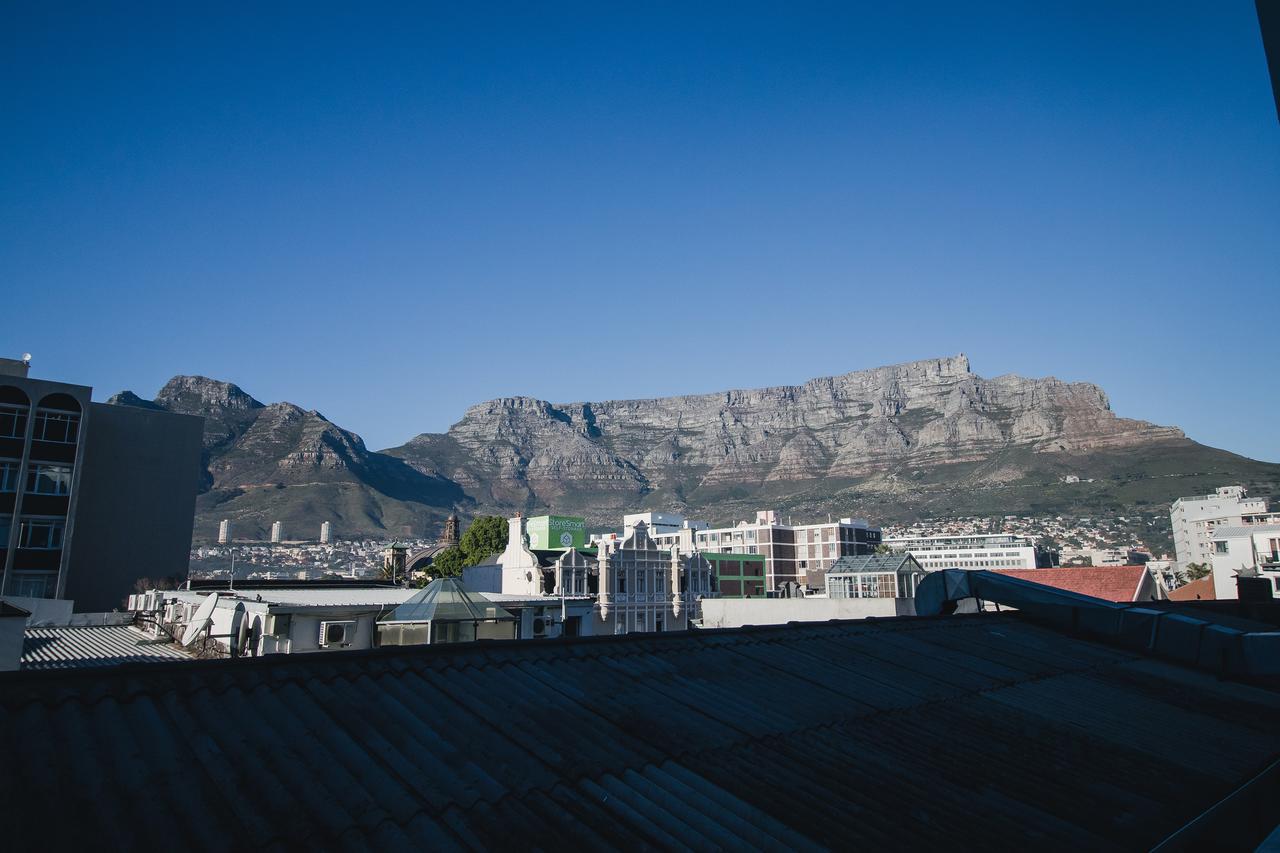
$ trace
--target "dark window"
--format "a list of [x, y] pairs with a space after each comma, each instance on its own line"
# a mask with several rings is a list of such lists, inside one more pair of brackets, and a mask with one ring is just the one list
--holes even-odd
[[56, 573], [15, 573], [9, 585], [9, 594], [16, 596], [38, 598], [45, 598], [52, 597], [55, 591]]
[[77, 440], [78, 434], [79, 414], [59, 411], [37, 410], [34, 423], [33, 440], [59, 443], [74, 444]]
[[19, 547], [43, 550], [54, 550], [62, 548], [62, 544], [65, 521], [60, 519], [23, 519], [20, 526]]
[[0, 406], [0, 437], [25, 438], [27, 409], [9, 406]]
[[15, 460], [0, 460], [0, 493], [6, 493], [15, 492], [17, 488], [18, 478], [18, 474], [20, 463]]

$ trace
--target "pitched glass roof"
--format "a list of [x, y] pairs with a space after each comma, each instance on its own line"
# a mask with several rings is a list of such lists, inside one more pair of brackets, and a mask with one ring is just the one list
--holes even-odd
[[441, 578], [432, 582], [418, 593], [397, 607], [384, 621], [412, 621], [416, 622], [435, 621], [512, 621], [516, 618], [508, 611], [480, 596], [474, 596], [466, 591], [457, 578]]

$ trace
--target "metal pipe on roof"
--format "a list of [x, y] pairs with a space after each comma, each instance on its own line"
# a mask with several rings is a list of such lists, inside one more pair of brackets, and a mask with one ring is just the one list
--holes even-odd
[[1094, 635], [1140, 652], [1158, 655], [1203, 669], [1246, 678], [1280, 678], [1280, 631], [1247, 631], [1194, 615], [1113, 602], [983, 570], [947, 569], [929, 573], [917, 588], [915, 603], [917, 615], [927, 617], [954, 614], [965, 600], [987, 601], [1012, 607], [1036, 619], [1070, 631]]

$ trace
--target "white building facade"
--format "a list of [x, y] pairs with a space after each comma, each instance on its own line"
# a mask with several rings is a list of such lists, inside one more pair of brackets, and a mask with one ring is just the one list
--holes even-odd
[[683, 529], [697, 530], [711, 527], [707, 522], [690, 520], [681, 515], [672, 513], [645, 512], [643, 513], [627, 514], [623, 516], [624, 531], [623, 538], [629, 537], [637, 523], [644, 522], [647, 527], [648, 534], [656, 539], [659, 537], [677, 533]]
[[505, 596], [585, 597], [595, 602], [592, 615], [566, 627], [568, 636], [680, 630], [687, 629], [690, 620], [700, 618], [701, 599], [717, 596], [712, 565], [698, 553], [683, 553], [675, 546], [664, 547], [648, 535], [646, 522], [637, 519], [626, 538], [598, 540], [595, 554], [575, 548], [531, 550], [524, 516], [509, 518], [508, 545], [497, 561], [501, 572], [501, 593]]
[[913, 536], [888, 538], [884, 541], [893, 551], [908, 553], [927, 571], [953, 568], [960, 569], [996, 569], [1000, 568], [1029, 569], [1037, 568], [1035, 542], [1027, 537], [1008, 534], [972, 535]]
[[688, 549], [691, 541], [693, 550], [705, 553], [733, 553], [758, 554], [765, 556], [766, 590], [777, 590], [786, 582], [796, 583], [818, 589], [824, 588], [823, 576], [840, 557], [873, 554], [882, 541], [880, 528], [871, 526], [866, 520], [847, 517], [822, 523], [798, 525], [780, 523], [775, 511], [759, 511], [753, 521], [743, 521], [734, 526], [715, 528], [704, 526], [699, 522], [691, 522], [680, 529], [652, 536], [660, 546]]
[[1236, 485], [1216, 489], [1214, 494], [1178, 498], [1171, 506], [1170, 515], [1176, 558], [1176, 570], [1184, 571], [1190, 563], [1211, 565], [1214, 551], [1214, 533], [1217, 528], [1225, 526], [1233, 527], [1280, 523], [1280, 513], [1268, 513], [1266, 499], [1248, 499], [1244, 487]]
[[1280, 598], [1280, 524], [1252, 524], [1236, 526], [1218, 526], [1214, 531], [1210, 562], [1216, 599], [1234, 599], [1238, 597], [1236, 577], [1240, 574], [1257, 574], [1272, 581], [1272, 595]]

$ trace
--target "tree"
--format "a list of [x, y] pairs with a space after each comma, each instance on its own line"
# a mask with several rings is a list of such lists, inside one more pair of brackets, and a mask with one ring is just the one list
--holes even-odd
[[455, 546], [437, 554], [432, 561], [429, 569], [430, 573], [440, 577], [457, 577], [461, 575], [466, 560], [460, 547]]
[[142, 577], [137, 579], [134, 584], [135, 593], [144, 593], [153, 590], [165, 591], [178, 589], [183, 581], [182, 578], [176, 575], [153, 579], [149, 577]]
[[1185, 575], [1188, 581], [1192, 581], [1200, 579], [1206, 576], [1210, 573], [1210, 569], [1206, 563], [1189, 563], [1186, 568]]
[[874, 553], [878, 555], [883, 554], [888, 554], [892, 552], [891, 547], [887, 544], [881, 543], [875, 546]]
[[507, 545], [509, 526], [507, 520], [500, 516], [481, 516], [474, 519], [462, 537], [458, 547], [463, 558], [462, 566], [468, 567], [478, 565], [492, 554], [504, 551]]

